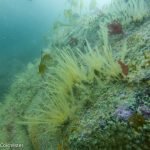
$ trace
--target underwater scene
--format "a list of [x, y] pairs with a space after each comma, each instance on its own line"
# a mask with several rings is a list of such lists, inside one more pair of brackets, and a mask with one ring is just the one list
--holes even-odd
[[0, 150], [101, 150], [150, 150], [150, 0], [0, 0]]

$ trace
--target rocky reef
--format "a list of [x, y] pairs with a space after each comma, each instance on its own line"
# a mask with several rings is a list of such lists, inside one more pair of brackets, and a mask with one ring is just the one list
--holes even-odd
[[0, 119], [1, 117], [0, 128], [1, 132], [0, 137], [0, 143], [6, 144], [5, 148], [9, 150], [13, 147], [11, 144], [22, 144], [19, 149], [38, 150], [112, 150], [129, 149], [148, 150], [150, 146], [150, 31], [150, 20], [149, 11], [150, 5], [147, 1], [141, 0], [130, 0], [132, 1], [117, 0], [111, 4], [95, 14], [84, 16], [78, 20], [75, 24], [66, 28], [62, 26], [54, 32], [54, 36], [51, 40], [50, 45], [41, 55], [41, 57], [28, 65], [26, 71], [18, 75], [12, 85], [9, 92], [5, 97], [4, 102], [0, 104]]

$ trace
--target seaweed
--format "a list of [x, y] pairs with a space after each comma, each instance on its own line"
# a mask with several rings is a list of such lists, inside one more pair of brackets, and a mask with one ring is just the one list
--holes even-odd
[[120, 66], [122, 70], [122, 72], [126, 77], [128, 74], [128, 65], [124, 64], [120, 59], [118, 62], [118, 63]]
[[144, 123], [145, 125], [145, 120], [143, 116], [142, 115], [138, 113], [135, 113], [129, 117], [128, 121], [131, 127], [135, 129], [136, 130], [140, 129], [139, 128], [139, 127], [143, 127]]
[[109, 25], [108, 23], [109, 34], [114, 35], [119, 34], [123, 34], [123, 29], [122, 24], [115, 20], [111, 23]]
[[41, 58], [40, 63], [38, 67], [39, 73], [43, 76], [45, 73], [47, 69], [47, 66], [50, 61], [52, 61], [52, 57], [49, 53], [46, 53], [42, 55], [41, 53]]
[[46, 70], [46, 64], [44, 64], [40, 63], [39, 66], [39, 73], [42, 75], [44, 75]]

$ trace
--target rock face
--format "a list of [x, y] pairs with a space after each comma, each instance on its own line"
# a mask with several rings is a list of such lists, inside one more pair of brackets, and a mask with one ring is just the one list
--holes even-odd
[[[25, 72], [19, 75], [12, 85], [9, 93], [5, 97], [5, 101], [0, 106], [1, 107], [0, 116], [1, 120], [0, 127], [1, 132], [0, 137], [0, 143], [16, 143], [21, 144], [22, 149], [34, 150], [64, 150], [78, 150], [123, 149], [128, 150], [133, 149], [148, 150], [150, 146], [150, 63], [150, 16], [143, 14], [145, 16], [138, 16], [138, 19], [132, 19], [137, 17], [135, 12], [131, 12], [127, 15], [124, 11], [118, 16], [121, 10], [117, 10], [117, 16], [111, 16], [114, 10], [115, 6], [112, 5], [102, 12], [93, 16], [83, 18], [76, 26], [70, 27], [64, 29], [67, 34], [62, 34], [55, 39], [51, 44], [51, 48], [47, 50], [35, 64], [29, 64]], [[109, 25], [117, 21], [121, 27], [121, 32], [116, 34], [109, 33]], [[39, 71], [41, 64], [44, 64], [44, 69]], [[125, 21], [127, 16], [131, 18], [125, 24]], [[143, 8], [134, 4], [138, 10]], [[133, 1], [127, 1], [128, 4]], [[147, 7], [145, 10], [150, 11]], [[62, 35], [65, 37], [62, 40]]]

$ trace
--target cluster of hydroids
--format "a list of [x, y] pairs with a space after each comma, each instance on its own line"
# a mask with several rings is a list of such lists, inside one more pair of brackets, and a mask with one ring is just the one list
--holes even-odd
[[[136, 149], [139, 143], [138, 149], [147, 148], [149, 142], [148, 138], [149, 118], [149, 88], [150, 82], [148, 81], [149, 77], [150, 58], [148, 40], [149, 34], [145, 31], [142, 33], [131, 32], [132, 29], [137, 28], [145, 21], [148, 20], [149, 4], [144, 0], [114, 0], [110, 5], [104, 8], [92, 18], [85, 16], [78, 22], [79, 25], [75, 28], [77, 24], [63, 28], [64, 32], [59, 33], [61, 29], [54, 33], [58, 33], [54, 38], [48, 49], [41, 54], [40, 60], [36, 60], [35, 64], [29, 64], [26, 72], [20, 75], [11, 87], [10, 94], [6, 96], [6, 101], [0, 115], [3, 120], [0, 124], [0, 128], [2, 132], [0, 136], [0, 142], [23, 142], [28, 149], [42, 150], [46, 149], [55, 150], [86, 150], [91, 149], [95, 150], [104, 149]], [[142, 92], [135, 92], [139, 87], [139, 83], [142, 83]], [[129, 34], [124, 33], [130, 28], [130, 22], [134, 28], [131, 28]], [[14, 118], [10, 117], [13, 113]], [[139, 145], [143, 142], [144, 146]], [[8, 115], [4, 116], [7, 111]]]
[[146, 2], [143, 0], [131, 0], [125, 3], [124, 0], [116, 0], [112, 1], [111, 5], [107, 6], [109, 7], [104, 8], [104, 12], [107, 14], [108, 18], [106, 20], [108, 19], [108, 21], [112, 21], [117, 18], [117, 19], [121, 21], [121, 23], [125, 25], [129, 25], [130, 24], [128, 23], [141, 21], [145, 18], [143, 17], [147, 17], [149, 12], [149, 9]]
[[[63, 131], [68, 124], [74, 119], [75, 115], [82, 107], [82, 99], [80, 102], [76, 97], [74, 89], [78, 87], [86, 88], [84, 83], [92, 83], [95, 79], [98, 84], [105, 84], [102, 82], [109, 82], [112, 80], [117, 80], [127, 76], [123, 74], [121, 66], [118, 62], [113, 56], [112, 52], [111, 47], [108, 43], [108, 34], [107, 29], [104, 29], [103, 36], [105, 42], [102, 48], [92, 49], [86, 40], [86, 51], [82, 52], [82, 51], [78, 49], [73, 49], [67, 48], [62, 50], [58, 49], [53, 52], [54, 58], [55, 63], [52, 65], [47, 67], [42, 74], [44, 81], [44, 85], [48, 101], [44, 102], [43, 106], [38, 109], [34, 110], [32, 116], [25, 116], [23, 123], [29, 125], [29, 127], [34, 125], [38, 125], [45, 129], [47, 133], [54, 136], [59, 134], [62, 137]], [[52, 55], [50, 51], [42, 55]]]
[[[52, 40], [51, 38], [52, 44], [50, 41], [51, 45], [52, 45], [60, 47], [66, 46], [66, 43], [71, 40], [70, 39], [71, 37], [76, 38], [79, 40], [84, 39], [89, 39], [90, 42], [94, 42], [93, 41], [92, 37], [91, 39], [89, 38], [94, 31], [95, 33], [95, 37], [93, 34], [94, 39], [97, 38], [97, 30], [102, 27], [100, 27], [101, 23], [105, 24], [106, 26], [111, 23], [115, 21], [117, 21], [121, 23], [123, 27], [129, 26], [132, 23], [137, 23], [141, 22], [146, 18], [148, 17], [150, 12], [149, 7], [149, 2], [147, 2], [144, 0], [132, 0], [125, 2], [125, 0], [112, 0], [111, 4], [109, 5], [104, 6], [99, 12], [94, 14], [96, 15], [84, 15], [83, 17], [81, 16], [77, 22], [74, 22], [74, 24], [67, 26], [64, 25], [62, 29], [62, 26], [56, 30], [54, 30], [54, 34]], [[80, 44], [82, 43], [81, 41]]]

